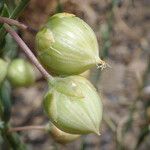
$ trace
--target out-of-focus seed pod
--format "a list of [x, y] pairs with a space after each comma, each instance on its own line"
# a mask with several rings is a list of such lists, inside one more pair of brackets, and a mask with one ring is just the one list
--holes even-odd
[[50, 125], [50, 130], [48, 130], [50, 133], [53, 139], [57, 142], [62, 144], [66, 144], [74, 141], [80, 137], [80, 135], [76, 134], [71, 134], [64, 132], [59, 129], [54, 125]]
[[56, 74], [65, 75], [70, 75], [79, 74], [87, 70], [95, 65], [102, 67], [106, 66], [105, 65], [105, 62], [100, 59], [99, 56], [99, 50], [97, 40], [95, 35], [93, 31], [87, 23], [86, 23], [81, 19], [72, 14], [66, 13], [59, 13], [49, 18], [48, 21], [44, 27], [37, 33], [36, 38], [36, 44], [39, 58], [42, 64], [46, 67], [49, 72], [52, 72]]
[[2, 59], [0, 59], [0, 85], [1, 83], [4, 79], [6, 77], [7, 71], [8, 63], [6, 62]]
[[9, 80], [13, 86], [18, 87], [29, 86], [35, 82], [35, 74], [33, 66], [28, 62], [22, 59], [16, 59], [14, 60], [10, 63], [10, 64], [8, 68], [8, 71], [7, 76]]
[[45, 111], [50, 119], [56, 127], [65, 132], [72, 134], [83, 134], [94, 133], [99, 134], [100, 122], [101, 122], [102, 114], [102, 104], [100, 98], [92, 84], [86, 79], [80, 76], [68, 76], [70, 77], [62, 78], [56, 78], [52, 81], [50, 81], [50, 89], [46, 95], [44, 101], [44, 107]]

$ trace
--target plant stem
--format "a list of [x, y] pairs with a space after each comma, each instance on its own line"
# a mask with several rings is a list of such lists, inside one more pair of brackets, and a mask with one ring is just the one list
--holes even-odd
[[43, 67], [39, 62], [32, 52], [29, 48], [19, 36], [14, 29], [7, 24], [4, 24], [4, 26], [6, 30], [12, 37], [17, 43], [28, 57], [31, 61], [37, 68], [41, 73], [44, 77], [46, 79], [54, 80], [53, 79], [53, 78]]
[[14, 25], [20, 28], [20, 29], [27, 30], [34, 33], [38, 32], [34, 29], [16, 20], [4, 17], [1, 17], [0, 15], [0, 23], [6, 23], [10, 25]]
[[26, 146], [20, 139], [19, 135], [16, 133], [14, 133], [8, 132], [8, 128], [9, 128], [7, 124], [5, 123], [4, 122], [3, 127], [0, 128], [0, 133], [2, 136], [4, 140], [4, 144], [6, 145], [6, 148], [8, 148], [12, 150], [27, 150]]
[[32, 130], [45, 130], [45, 126], [44, 125], [38, 126], [34, 126], [30, 125], [32, 126], [25, 126], [21, 127], [9, 128], [8, 132], [15, 132], [19, 131]]

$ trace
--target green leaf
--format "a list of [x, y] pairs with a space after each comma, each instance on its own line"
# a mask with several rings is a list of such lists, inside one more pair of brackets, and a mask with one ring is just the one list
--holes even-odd
[[[9, 17], [9, 18], [16, 19], [24, 9], [26, 7], [30, 0], [21, 0], [20, 2], [16, 7]], [[5, 34], [6, 36], [6, 32], [3, 26], [0, 30], [0, 48], [2, 45], [1, 44], [4, 40]]]
[[12, 12], [15, 8], [19, 2], [20, 1], [22, 0], [5, 0], [5, 5], [6, 3], [9, 9], [9, 12], [12, 13]]
[[138, 148], [142, 143], [146, 137], [150, 134], [150, 125], [145, 126], [142, 130], [141, 128], [141, 133], [140, 133], [136, 147], [137, 150]]
[[3, 121], [8, 122], [10, 118], [11, 112], [11, 87], [8, 81], [4, 81], [1, 86], [0, 89], [0, 96], [1, 104], [3, 109], [2, 110], [1, 108], [2, 112], [1, 116]]
[[21, 140], [19, 134], [11, 132], [8, 132], [8, 130], [10, 126], [6, 123], [1, 122], [0, 131], [0, 135], [1, 135], [3, 139], [2, 143], [3, 141], [3, 145], [5, 145], [5, 149], [14, 150], [27, 150], [26, 146]]
[[16, 57], [17, 55], [18, 49], [18, 45], [17, 44], [8, 33], [5, 38], [5, 45], [3, 49], [2, 57], [6, 59], [7, 60], [8, 59], [12, 59]]
[[[6, 4], [5, 3], [1, 13], [1, 16], [5, 17], [9, 17], [10, 13], [9, 15], [9, 10]], [[0, 29], [3, 25], [4, 24], [0, 24]]]
[[26, 146], [20, 139], [19, 135], [16, 133], [11, 133], [7, 132], [6, 136], [5, 134], [6, 138], [6, 139], [9, 145], [12, 149], [13, 150], [27, 150]]
[[[4, 4], [4, 6], [0, 15], [4, 17], [9, 17], [10, 13], [9, 15], [9, 10], [6, 4]], [[0, 33], [4, 33], [5, 31], [3, 27], [3, 24], [0, 24]], [[5, 40], [2, 40], [0, 43], [0, 48], [4, 48], [3, 47], [5, 44]], [[2, 50], [3, 49], [0, 49], [0, 54]], [[0, 36], [1, 36], [1, 35], [0, 34]]]
[[55, 13], [59, 13], [63, 12], [63, 6], [60, 1], [61, 0], [57, 0], [57, 4], [56, 8]]
[[7, 6], [5, 3], [1, 13], [1, 16], [5, 17], [9, 17], [9, 15], [10, 15], [8, 6]]
[[4, 5], [4, 0], [1, 0], [0, 3], [0, 14], [2, 10]]
[[[1, 44], [0, 45], [1, 49], [0, 50], [0, 56], [1, 56], [7, 59], [8, 58], [12, 59], [13, 58], [16, 56], [17, 52], [17, 45], [15, 41], [11, 39], [13, 38], [11, 36], [7, 34], [5, 38]], [[10, 16], [8, 7], [5, 3], [2, 11], [1, 16], [8, 17]], [[0, 31], [4, 30], [3, 29], [2, 24], [0, 24]]]

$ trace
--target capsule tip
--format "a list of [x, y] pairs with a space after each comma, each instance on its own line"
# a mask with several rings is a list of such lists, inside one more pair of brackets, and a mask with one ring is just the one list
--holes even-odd
[[97, 129], [93, 132], [97, 135], [100, 136], [101, 135], [99, 129]]
[[102, 70], [106, 68], [107, 67], [111, 68], [111, 66], [107, 63], [99, 58], [96, 62], [97, 69], [101, 68], [100, 69]]

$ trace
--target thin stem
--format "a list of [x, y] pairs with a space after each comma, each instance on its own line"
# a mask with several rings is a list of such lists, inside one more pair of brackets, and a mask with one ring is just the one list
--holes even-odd
[[29, 48], [19, 36], [14, 29], [7, 24], [4, 24], [4, 26], [6, 30], [13, 38], [21, 48], [31, 61], [37, 68], [45, 78], [45, 79], [49, 79], [52, 80], [53, 78], [43, 67], [37, 59]]
[[45, 130], [46, 129], [44, 125], [39, 126], [35, 126], [31, 125], [32, 126], [27, 126], [19, 127], [9, 128], [8, 132], [15, 132], [20, 131], [33, 130]]
[[19, 21], [12, 19], [4, 17], [1, 17], [0, 15], [0, 23], [6, 23], [10, 25], [14, 25], [20, 28], [21, 29], [25, 30], [29, 30], [31, 32], [35, 33], [38, 31], [24, 24], [19, 22]]
[[9, 147], [9, 149], [16, 150], [27, 150], [27, 149], [26, 145], [22, 142], [18, 134], [17, 133], [7, 132], [8, 130], [8, 124], [4, 122], [2, 129], [1, 127], [0, 130], [1, 136], [3, 137], [4, 145], [5, 143], [7, 148], [6, 149]]

